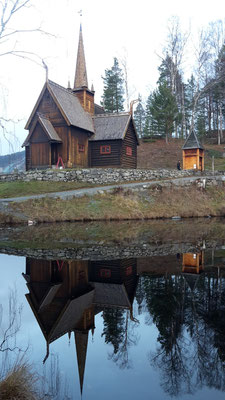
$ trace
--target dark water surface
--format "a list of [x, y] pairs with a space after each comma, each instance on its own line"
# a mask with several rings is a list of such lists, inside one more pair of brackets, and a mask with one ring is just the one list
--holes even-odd
[[[45, 227], [36, 228], [26, 232], [16, 231], [17, 239], [12, 239], [10, 230], [1, 232], [0, 267], [1, 276], [0, 287], [0, 351], [2, 376], [17, 360], [26, 360], [38, 372], [41, 391], [50, 399], [81, 399], [85, 400], [98, 399], [128, 399], [159, 400], [172, 398], [207, 400], [213, 398], [224, 399], [225, 383], [225, 249], [224, 220], [217, 223], [212, 221], [203, 224], [201, 229], [194, 223], [187, 222], [142, 224], [125, 225], [106, 241], [106, 226], [87, 225], [70, 227], [74, 233], [65, 233], [64, 228], [52, 226], [52, 232], [64, 232], [63, 237], [55, 239], [60, 245], [53, 248], [44, 248], [43, 244], [52, 234], [44, 233]], [[22, 246], [18, 236], [28, 237], [30, 231], [32, 247]], [[108, 231], [117, 229], [115, 225], [108, 224]], [[38, 244], [38, 235], [44, 240], [42, 245]], [[34, 249], [34, 236], [37, 244]], [[132, 236], [131, 231], [139, 233]]]

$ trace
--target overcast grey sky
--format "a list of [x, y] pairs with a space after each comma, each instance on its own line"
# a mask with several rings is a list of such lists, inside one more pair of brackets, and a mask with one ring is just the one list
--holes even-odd
[[[83, 10], [82, 23], [89, 87], [93, 82], [96, 94], [96, 101], [100, 102], [103, 86], [101, 77], [106, 69], [111, 67], [115, 56], [119, 58], [126, 56], [127, 60], [131, 95], [132, 99], [137, 98], [139, 92], [145, 100], [150, 91], [155, 88], [158, 75], [157, 67], [160, 63], [159, 56], [166, 41], [168, 19], [174, 15], [179, 16], [183, 31], [188, 30], [190, 26], [195, 39], [198, 29], [212, 21], [225, 18], [225, 0], [215, 0], [211, 2], [191, 0], [187, 1], [177, 0], [153, 2], [142, 0], [137, 1], [119, 0], [110, 1], [96, 0], [33, 0], [34, 7], [22, 11], [12, 22], [12, 28], [32, 28], [40, 26], [45, 30], [56, 36], [50, 37], [33, 33], [18, 36], [17, 43], [18, 48], [39, 54], [49, 66], [49, 79], [67, 87], [68, 78], [73, 84], [80, 22], [79, 10]], [[27, 134], [23, 128], [32, 110], [45, 81], [45, 71], [41, 66], [9, 55], [1, 58], [0, 77], [0, 93], [1, 97], [0, 114], [21, 121], [15, 127], [15, 134], [19, 140], [12, 139], [13, 149], [1, 137], [0, 154], [6, 154], [13, 150], [18, 151]], [[193, 55], [183, 63], [184, 72], [189, 73], [193, 65]]]

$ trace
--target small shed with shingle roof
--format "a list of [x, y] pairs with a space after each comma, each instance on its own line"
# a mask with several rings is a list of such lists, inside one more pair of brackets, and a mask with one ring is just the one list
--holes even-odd
[[183, 169], [186, 170], [190, 169], [194, 169], [202, 171], [204, 170], [204, 148], [201, 144], [197, 136], [193, 130], [192, 130], [186, 140], [182, 148], [183, 152]]

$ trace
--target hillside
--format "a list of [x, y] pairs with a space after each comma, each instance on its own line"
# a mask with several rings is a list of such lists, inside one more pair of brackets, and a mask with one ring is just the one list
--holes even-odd
[[[147, 168], [151, 169], [160, 168], [176, 168], [177, 162], [179, 159], [182, 164], [182, 147], [185, 140], [178, 139], [174, 139], [169, 142], [167, 146], [166, 142], [162, 138], [153, 142], [140, 142], [140, 146], [138, 146], [138, 168]], [[223, 157], [224, 152], [225, 154], [224, 144], [220, 145], [204, 144], [205, 150], [205, 169], [211, 169], [212, 163], [212, 157], [214, 154], [215, 162], [215, 169], [221, 170], [225, 170], [225, 157]]]
[[[167, 146], [164, 139], [160, 139], [153, 142], [144, 142], [140, 141], [140, 146], [138, 146], [138, 168], [147, 168], [151, 169], [160, 168], [176, 168], [177, 162], [179, 159], [182, 163], [182, 146], [184, 141], [180, 139], [172, 139]], [[204, 144], [205, 150], [205, 169], [211, 169], [212, 163], [212, 157], [214, 154], [215, 160], [215, 169], [221, 170], [225, 170], [225, 157], [223, 157], [225, 150], [224, 144], [220, 145]], [[25, 166], [25, 151], [9, 154], [11, 155], [0, 156], [0, 172], [5, 173], [12, 173], [15, 169], [24, 170]]]
[[3, 173], [11, 173], [16, 169], [20, 171], [25, 169], [25, 151], [20, 151], [22, 152], [17, 152], [15, 153], [2, 156], [0, 156], [0, 172]]

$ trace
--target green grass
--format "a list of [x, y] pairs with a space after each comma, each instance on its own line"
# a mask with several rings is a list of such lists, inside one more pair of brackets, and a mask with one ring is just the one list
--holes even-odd
[[13, 182], [0, 182], [0, 198], [20, 197], [21, 196], [40, 194], [53, 192], [73, 190], [88, 187], [93, 187], [93, 184], [74, 182], [56, 182], [34, 181], [27, 182], [19, 181]]

